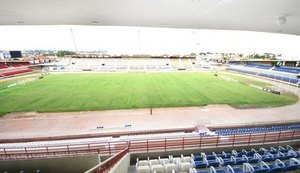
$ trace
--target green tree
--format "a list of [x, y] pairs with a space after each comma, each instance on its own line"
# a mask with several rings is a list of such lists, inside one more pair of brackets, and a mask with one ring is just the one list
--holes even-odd
[[57, 51], [56, 55], [59, 57], [64, 57], [66, 55], [72, 55], [76, 54], [76, 52], [65, 50], [59, 50], [61, 51]]

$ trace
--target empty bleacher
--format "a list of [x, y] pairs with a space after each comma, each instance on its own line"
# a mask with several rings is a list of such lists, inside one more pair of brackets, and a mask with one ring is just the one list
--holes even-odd
[[170, 59], [170, 64], [172, 68], [172, 69], [176, 70], [180, 69], [184, 69], [183, 68], [182, 64], [181, 59]]
[[300, 69], [293, 68], [287, 67], [283, 67], [277, 66], [275, 67], [270, 65], [258, 64], [253, 64], [249, 63], [244, 65], [245, 67], [249, 67], [261, 69], [276, 71], [288, 73], [294, 74], [298, 74], [300, 73]]
[[195, 70], [193, 68], [191, 59], [181, 59], [182, 65], [183, 68], [187, 70]]
[[283, 72], [287, 73], [298, 74], [300, 73], [300, 69], [297, 69], [285, 67], [276, 67], [273, 69], [271, 70]]
[[[113, 58], [104, 58], [94, 59], [88, 58], [82, 59], [78, 58], [72, 58], [71, 63], [66, 66], [65, 71], [73, 72], [88, 71], [102, 72], [113, 71], [159, 71], [184, 69], [190, 71], [199, 70], [198, 66], [191, 63], [193, 63], [191, 59], [177, 59], [155, 58], [117, 58], [119, 59]], [[194, 63], [197, 61], [193, 59]]]
[[0, 69], [7, 69], [9, 67], [5, 65], [3, 65], [5, 64], [0, 64]]
[[15, 69], [7, 71], [0, 72], [0, 76], [11, 76], [20, 74], [25, 73], [32, 72], [32, 70], [28, 68], [24, 68], [26, 69]]
[[300, 164], [299, 160], [300, 156], [300, 150], [295, 150], [290, 146], [282, 147], [280, 146], [276, 148], [272, 147], [268, 149], [264, 148], [247, 150], [243, 149], [239, 151], [233, 150], [229, 152], [219, 152], [206, 153], [202, 152], [198, 154], [192, 154], [187, 156], [181, 155], [177, 157], [170, 155], [164, 159], [159, 156], [156, 158], [148, 158], [144, 160], [140, 160], [137, 158], [135, 167], [136, 173], [181, 173], [185, 172], [194, 173], [268, 173], [283, 172], [300, 171]]
[[264, 77], [270, 79], [282, 81], [293, 84], [300, 85], [300, 79], [296, 77], [298, 76], [296, 75], [300, 73], [300, 69], [289, 68], [285, 67], [273, 67], [268, 65], [252, 64], [241, 65], [237, 64], [230, 64], [230, 66], [226, 69], [229, 70], [247, 74], [259, 76]]
[[241, 128], [235, 128], [217, 129], [215, 130], [215, 134], [220, 135], [232, 135], [236, 134], [237, 135], [241, 134], [256, 133], [263, 133], [279, 131], [295, 130], [299, 130], [300, 128], [300, 124], [297, 124], [293, 125], [287, 125], [279, 126], [263, 127], [259, 127]]
[[0, 62], [0, 77], [5, 77], [12, 76], [24, 73], [30, 72], [33, 71], [29, 68], [30, 64], [29, 62]]

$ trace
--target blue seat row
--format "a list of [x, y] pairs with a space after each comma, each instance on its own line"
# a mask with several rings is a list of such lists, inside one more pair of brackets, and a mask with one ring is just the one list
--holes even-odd
[[296, 78], [288, 77], [284, 76], [280, 75], [282, 76], [277, 75], [262, 73], [258, 73], [257, 75], [264, 77], [265, 77], [269, 78], [283, 81], [296, 84], [299, 82], [300, 82], [300, 80]]
[[228, 129], [216, 129], [215, 133], [219, 135], [228, 135], [239, 134], [256, 133], [262, 133], [269, 132], [280, 131], [295, 130], [299, 130], [300, 128], [300, 124], [295, 124], [297, 125], [288, 125], [280, 126], [264, 127], [260, 127], [246, 128]]
[[199, 135], [202, 136], [208, 136], [210, 135], [206, 132], [199, 132]]
[[300, 69], [289, 68], [285, 67], [276, 67], [273, 69], [271, 70], [283, 72], [296, 74], [300, 73]]
[[269, 70], [269, 69], [273, 68], [272, 70], [277, 71], [289, 73], [295, 74], [299, 74], [300, 73], [300, 69], [285, 67], [280, 67], [278, 66], [274, 68], [273, 67], [274, 66], [261, 64], [255, 64], [249, 63], [244, 65], [246, 67], [248, 67], [257, 68]]
[[268, 65], [257, 65], [256, 68], [258, 68], [268, 70], [272, 68], [272, 66]]
[[253, 67], [254, 68], [258, 65], [254, 64], [246, 64], [243, 66], [249, 67]]
[[268, 70], [272, 68], [272, 66], [271, 65], [257, 64], [249, 64], [249, 63], [243, 66], [248, 67], [256, 68], [263, 69], [264, 69]]
[[285, 172], [294, 171], [300, 169], [300, 161], [294, 158], [292, 158], [287, 161], [284, 162], [279, 159], [276, 159], [274, 163], [272, 163], [268, 164], [263, 161], [260, 161], [258, 165], [253, 165], [249, 163], [243, 163], [243, 167], [237, 167], [229, 165], [225, 167], [221, 168], [215, 168], [215, 166], [211, 166], [207, 169], [198, 170], [194, 168], [190, 168], [190, 173], [270, 173]]
[[192, 164], [193, 164], [195, 168], [204, 168], [212, 166], [219, 167], [217, 166], [236, 165], [240, 165], [244, 163], [256, 163], [260, 161], [271, 162], [269, 161], [274, 161], [277, 159], [284, 160], [292, 158], [300, 158], [300, 151], [294, 151], [292, 147], [288, 146], [287, 147], [283, 147], [279, 146], [278, 148], [270, 147], [270, 149], [261, 148], [258, 150], [252, 149], [248, 151], [244, 149], [240, 151], [233, 150], [229, 153], [224, 152], [218, 153], [218, 154], [214, 152], [211, 154], [202, 153], [197, 155], [191, 154], [192, 160]]
[[230, 67], [226, 69], [230, 70], [235, 71], [242, 73], [250, 74], [252, 75], [256, 75], [269, 78], [273, 79], [280, 80], [291, 83], [295, 84], [299, 84], [300, 83], [300, 79], [293, 77], [288, 77], [281, 75], [276, 75], [265, 73], [259, 73], [254, 71], [238, 69], [236, 68]]
[[293, 158], [300, 158], [300, 152], [298, 153], [291, 153], [289, 152], [285, 154], [279, 151], [278, 153], [274, 154], [268, 153], [264, 155], [260, 155], [259, 153], [256, 153], [251, 156], [241, 155], [243, 156], [234, 156], [232, 155], [228, 158], [217, 157], [211, 158], [208, 157], [201, 160], [197, 159], [195, 156], [193, 160], [192, 158], [192, 163], [195, 168], [206, 168], [212, 166], [217, 167], [231, 165], [241, 165], [245, 163], [257, 163], [261, 161], [268, 162], [274, 161], [278, 159], [283, 160], [285, 160]]

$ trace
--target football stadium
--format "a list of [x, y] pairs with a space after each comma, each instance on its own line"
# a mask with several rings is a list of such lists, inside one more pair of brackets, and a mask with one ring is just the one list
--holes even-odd
[[300, 172], [300, 54], [297, 43], [300, 43], [300, 3], [296, 0], [247, 0], [243, 1], [229, 0], [177, 0], [149, 1], [145, 0], [85, 1], [76, 0], [46, 1], [29, 0], [25, 2], [16, 0], [1, 0], [0, 5], [0, 76], [0, 173], [255, 173]]

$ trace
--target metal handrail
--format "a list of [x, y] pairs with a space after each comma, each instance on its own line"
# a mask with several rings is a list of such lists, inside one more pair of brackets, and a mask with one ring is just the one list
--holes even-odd
[[4, 160], [13, 159], [18, 159], [52, 157], [64, 157], [78, 155], [84, 155], [97, 154], [109, 156], [117, 154], [127, 148], [130, 153], [141, 153], [157, 151], [167, 151], [178, 150], [193, 149], [214, 148], [228, 146], [239, 146], [243, 145], [245, 146], [261, 144], [274, 143], [298, 141], [300, 140], [300, 130], [291, 130], [289, 131], [284, 131], [268, 133], [257, 133], [236, 135], [220, 136], [222, 135], [204, 136], [176, 137], [166, 138], [137, 139], [133, 139], [126, 141], [119, 141], [98, 143], [69, 145], [64, 145], [44, 147], [35, 147], [13, 148], [0, 148], [0, 159]]

